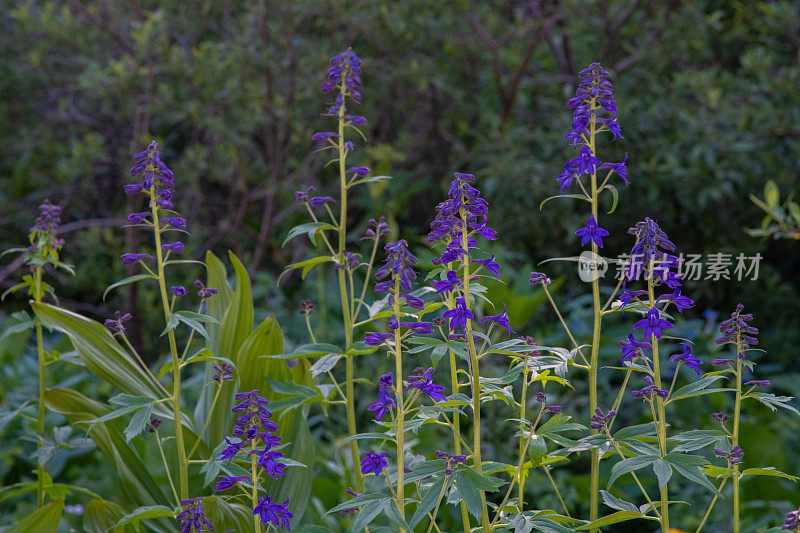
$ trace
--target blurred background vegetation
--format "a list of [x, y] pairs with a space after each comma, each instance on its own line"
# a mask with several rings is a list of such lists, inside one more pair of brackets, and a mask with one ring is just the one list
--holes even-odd
[[[240, 1], [0, 0], [0, 250], [22, 244], [44, 197], [64, 207], [64, 258], [78, 267], [77, 277], [54, 282], [62, 304], [98, 319], [120, 308], [134, 313], [136, 344], [147, 345], [157, 332], [145, 326], [155, 300], [152, 291], [132, 285], [102, 301], [103, 288], [127, 274], [117, 257], [149, 246], [135, 230], [119, 228], [138, 204], [123, 194], [130, 157], [154, 138], [178, 180], [176, 207], [189, 220], [191, 233], [186, 254], [200, 260], [207, 248], [221, 256], [230, 248], [250, 266], [261, 312], [277, 314], [289, 343], [307, 342], [296, 305], [304, 297], [317, 299], [321, 326], [336, 326], [335, 310], [326, 316], [326, 278], [286, 276], [277, 287], [277, 275], [288, 263], [310, 257], [307, 241], [281, 246], [288, 229], [304, 219], [292, 192], [308, 185], [336, 196], [335, 174], [309, 143], [312, 133], [330, 128], [324, 113], [329, 98], [318, 92], [328, 58], [351, 45], [364, 62], [362, 115], [368, 117], [368, 144], [358, 144], [352, 160], [395, 179], [363, 190], [354, 202], [355, 241], [369, 218], [383, 213], [397, 234], [419, 245], [453, 171], [473, 172], [490, 204], [490, 222], [502, 235], [496, 251], [505, 265], [506, 285], [493, 288], [518, 309], [514, 324], [524, 333], [559, 341], [552, 314], [527, 288], [527, 274], [541, 261], [578, 252], [574, 231], [586, 221], [586, 208], [569, 200], [556, 200], [539, 209], [540, 202], [558, 192], [555, 177], [573, 153], [564, 136], [572, 118], [565, 101], [574, 94], [577, 71], [596, 60], [612, 72], [624, 140], [599, 147], [603, 161], [621, 161], [627, 152], [631, 187], [621, 191], [618, 209], [600, 223], [612, 232], [604, 251], [612, 256], [629, 251], [633, 241], [624, 231], [646, 215], [656, 219], [684, 253], [762, 254], [758, 279], [687, 282], [685, 292], [699, 302], [682, 328], [708, 342], [717, 321], [741, 302], [756, 315], [764, 350], [759, 373], [772, 375], [776, 393], [796, 394], [800, 371], [795, 347], [800, 343], [800, 241], [751, 237], [744, 228], [759, 226], [763, 213], [748, 199], [772, 179], [784, 195], [797, 192], [800, 137], [800, 6], [795, 1], [667, 0], [465, 1]], [[755, 425], [751, 434], [774, 440], [773, 464], [795, 474], [800, 470], [797, 418]], [[573, 264], [551, 263], [542, 268], [562, 280], [558, 293], [578, 325], [586, 304]], [[24, 349], [7, 340], [0, 349], [4, 368], [0, 401], [12, 406], [21, 367], [7, 368]], [[748, 491], [755, 518], [760, 500], [798, 500], [781, 484], [776, 493]], [[19, 264], [5, 260], [0, 268], [0, 289], [12, 286], [21, 275]], [[607, 361], [615, 361], [616, 344], [630, 324], [607, 331]], [[23, 296], [6, 299], [0, 318], [27, 306]], [[0, 478], [17, 479], [8, 456], [0, 466]], [[574, 500], [581, 500], [580, 480], [575, 476]], [[186, 270], [184, 285], [202, 273]]]

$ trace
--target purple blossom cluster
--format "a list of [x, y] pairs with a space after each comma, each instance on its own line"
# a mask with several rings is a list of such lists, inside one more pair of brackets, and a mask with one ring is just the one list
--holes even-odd
[[714, 449], [714, 455], [719, 457], [723, 457], [727, 459], [728, 463], [732, 465], [740, 464], [744, 455], [744, 451], [738, 446], [733, 446], [728, 452], [724, 451], [720, 449]]
[[794, 511], [790, 511], [787, 515], [785, 522], [781, 527], [782, 530], [790, 530], [788, 531], [796, 530], [800, 530], [800, 507]]
[[64, 240], [57, 237], [58, 229], [61, 223], [61, 218], [62, 206], [52, 205], [49, 199], [45, 199], [39, 207], [40, 214], [35, 220], [35, 225], [30, 228], [31, 240], [32, 245], [41, 244], [36, 242], [42, 237], [44, 242], [53, 248], [57, 249], [64, 244]]
[[[257, 459], [254, 468], [260, 468], [274, 479], [285, 476], [285, 464], [277, 460], [285, 455], [275, 449], [281, 442], [281, 438], [273, 433], [279, 428], [271, 419], [273, 414], [268, 410], [269, 402], [259, 395], [258, 389], [244, 393], [236, 393], [235, 398], [238, 403], [230, 410], [237, 416], [234, 421], [233, 440], [225, 437], [226, 448], [222, 450], [219, 459], [230, 461], [243, 455], [249, 458], [256, 455]], [[278, 528], [283, 526], [289, 528], [289, 519], [294, 516], [288, 509], [288, 499], [282, 504], [270, 500], [268, 496], [261, 497], [252, 514], [259, 515], [264, 524], [272, 523]], [[219, 476], [215, 491], [227, 490], [249, 477], [248, 476]]]
[[460, 454], [450, 454], [440, 450], [434, 452], [435, 457], [439, 459], [444, 459], [446, 462], [445, 475], [450, 475], [453, 473], [453, 469], [456, 465], [467, 462], [467, 456]]
[[[163, 211], [168, 215], [174, 215], [173, 192], [176, 183], [174, 175], [160, 158], [157, 142], [153, 141], [145, 150], [134, 155], [133, 160], [134, 165], [130, 170], [130, 174], [135, 177], [140, 176], [142, 182], [135, 184], [129, 184], [124, 186], [125, 193], [130, 195], [143, 194], [149, 195], [151, 211], [137, 212], [131, 213], [128, 217], [128, 221], [132, 224], [154, 225], [154, 221], [147, 218], [154, 212]], [[161, 232], [169, 228], [182, 230], [186, 228], [186, 220], [178, 216], [159, 217], [159, 228], [154, 227], [154, 231]], [[131, 253], [122, 254], [121, 259], [123, 264], [131, 264], [148, 259], [153, 259], [152, 255], [144, 253]], [[161, 244], [162, 252], [179, 254], [184, 251], [185, 245], [181, 242], [174, 242]]]
[[214, 525], [208, 520], [204, 514], [202, 506], [202, 497], [182, 500], [180, 503], [183, 509], [176, 517], [181, 527], [180, 533], [200, 533], [203, 531], [216, 531]]

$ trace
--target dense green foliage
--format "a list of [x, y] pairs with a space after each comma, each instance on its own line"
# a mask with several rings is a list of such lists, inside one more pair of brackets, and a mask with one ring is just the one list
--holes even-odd
[[[276, 284], [276, 271], [310, 255], [303, 238], [281, 247], [289, 228], [302, 219], [291, 192], [313, 183], [321, 193], [334, 193], [336, 177], [308, 140], [324, 127], [318, 90], [321, 73], [330, 53], [352, 44], [365, 63], [363, 115], [369, 117], [367, 148], [353, 158], [394, 180], [371, 185], [353, 199], [355, 221], [380, 213], [411, 243], [420, 242], [452, 170], [470, 171], [480, 178], [502, 240], [506, 284], [489, 287], [498, 300], [507, 300], [514, 327], [552, 346], [564, 339], [538, 294], [531, 294], [526, 277], [534, 263], [566, 253], [586, 215], [567, 201], [539, 210], [540, 202], [557, 191], [555, 177], [573, 153], [562, 137], [570, 125], [564, 102], [574, 93], [575, 71], [599, 59], [612, 70], [625, 140], [615, 144], [619, 161], [627, 151], [631, 182], [609, 224], [608, 255], [629, 251], [628, 227], [645, 216], [654, 217], [687, 253], [763, 254], [758, 281], [703, 281], [686, 284], [699, 305], [693, 319], [681, 323], [682, 331], [711, 349], [715, 310], [724, 316], [741, 300], [756, 316], [766, 354], [759, 362], [779, 393], [795, 394], [800, 371], [794, 352], [800, 341], [799, 243], [753, 237], [743, 230], [759, 226], [763, 214], [750, 199], [771, 178], [783, 193], [797, 192], [800, 145], [800, 9], [795, 2], [650, 2], [517, 1], [435, 3], [410, 0], [388, 2], [202, 2], [193, 10], [178, 2], [3, 1], [0, 5], [4, 29], [0, 37], [0, 190], [0, 250], [23, 243], [37, 206], [45, 196], [64, 207], [64, 260], [79, 266], [76, 278], [52, 281], [63, 305], [99, 320], [122, 308], [136, 316], [133, 342], [137, 347], [155, 343], [160, 330], [145, 325], [159, 314], [155, 291], [129, 286], [101, 299], [105, 286], [129, 274], [116, 257], [148, 245], [139, 233], [119, 229], [130, 206], [122, 191], [131, 152], [156, 138], [178, 179], [178, 203], [191, 228], [186, 250], [200, 260], [207, 248], [223, 257], [229, 248], [244, 260], [252, 277], [257, 320], [275, 313], [290, 346], [308, 341], [296, 303], [308, 295], [316, 299], [325, 342], [342, 340], [324, 321], [338, 322], [333, 282], [321, 276], [302, 286], [295, 274]], [[742, 447], [760, 450], [764, 461], [792, 474], [800, 471], [797, 417], [764, 418], [753, 408], [744, 423]], [[27, 333], [10, 333], [0, 344], [0, 404], [17, 407], [34, 394], [36, 365], [26, 354]], [[750, 528], [774, 525], [798, 498], [789, 485], [767, 478], [748, 481], [744, 511]], [[56, 453], [50, 468], [72, 483], [106, 494], [114, 490], [102, 472], [111, 466], [88, 454], [70, 450]], [[25, 459], [35, 446], [17, 439], [19, 422], [0, 421], [0, 477], [5, 485], [31, 478]], [[577, 463], [571, 472], [553, 470], [570, 508], [587, 501], [588, 464]], [[112, 390], [72, 368], [49, 385], [77, 388], [88, 397], [108, 397]], [[342, 466], [332, 462], [321, 465], [312, 491], [323, 500], [347, 487], [330, 481]], [[331, 412], [328, 420], [312, 410], [311, 433], [325, 444], [343, 422], [343, 413]], [[586, 323], [588, 301], [562, 291], [572, 321], [581, 336], [592, 335]], [[614, 362], [625, 324], [605, 328], [601, 358]], [[548, 272], [574, 284], [573, 264], [549, 263]], [[543, 508], [559, 505], [545, 487], [528, 486]], [[19, 263], [0, 269], [2, 290], [17, 282]], [[489, 456], [511, 438], [510, 429], [486, 442]], [[23, 294], [5, 300], [6, 314], [27, 307]], [[484, 423], [490, 428], [509, 414], [489, 409]], [[705, 424], [688, 409], [680, 429]], [[70, 352], [69, 341], [53, 336], [53, 349]], [[332, 496], [314, 509], [329, 509], [340, 501]], [[389, 366], [378, 359], [369, 368], [376, 374]], [[186, 285], [203, 270], [185, 269]], [[704, 499], [700, 488], [685, 493]], [[419, 447], [436, 449], [434, 438]], [[5, 330], [15, 323], [1, 316]]]

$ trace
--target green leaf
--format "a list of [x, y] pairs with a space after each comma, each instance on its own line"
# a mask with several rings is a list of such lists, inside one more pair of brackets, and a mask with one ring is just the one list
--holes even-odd
[[264, 358], [263, 355], [273, 355], [282, 353], [284, 349], [284, 341], [282, 332], [275, 317], [270, 316], [263, 320], [259, 326], [251, 332], [242, 344], [236, 356], [235, 363], [240, 391], [260, 390], [265, 398], [271, 400], [275, 397], [270, 392], [266, 382], [267, 377], [280, 381], [291, 379], [289, 369], [284, 361], [276, 359]]
[[143, 506], [138, 508], [124, 516], [116, 523], [114, 527], [121, 527], [130, 524], [137, 525], [141, 520], [165, 517], [174, 517], [175, 513], [171, 508], [161, 505], [153, 505], [151, 506]]
[[576, 531], [585, 530], [589, 530], [634, 519], [642, 519], [657, 520], [655, 517], [643, 515], [637, 511], [618, 511], [609, 515], [608, 515], [588, 524], [576, 528]]
[[107, 329], [101, 324], [71, 311], [42, 303], [30, 303], [33, 309], [39, 319], [46, 325], [60, 331], [68, 336], [81, 360], [90, 372], [122, 392], [138, 396], [147, 396], [154, 399], [164, 399], [164, 394], [136, 361], [116, 340]]
[[305, 279], [306, 276], [311, 269], [320, 264], [335, 261], [331, 256], [319, 256], [309, 259], [288, 265], [280, 275], [277, 281], [279, 283], [283, 276], [293, 270], [302, 268], [301, 279]]
[[660, 491], [667, 484], [672, 474], [672, 468], [668, 462], [660, 458], [653, 462], [653, 470], [657, 477], [659, 489]]
[[609, 479], [608, 486], [610, 488], [616, 480], [622, 475], [645, 467], [653, 464], [658, 457], [650, 456], [641, 456], [637, 457], [633, 457], [621, 460], [612, 467], [611, 474]]
[[317, 377], [317, 376], [333, 369], [338, 361], [344, 356], [341, 354], [327, 354], [322, 357], [311, 366], [310, 371], [313, 377]]
[[136, 411], [144, 407], [149, 405], [152, 411], [153, 401], [151, 398], [124, 394], [118, 394], [110, 399], [109, 403], [118, 407], [118, 408], [92, 421], [87, 431], [92, 429], [96, 424], [105, 422], [119, 418]]
[[432, 511], [442, 494], [444, 485], [447, 480], [445, 476], [440, 476], [433, 484], [426, 489], [414, 514], [409, 524], [412, 530], [428, 513]]
[[723, 376], [717, 375], [700, 378], [696, 381], [686, 385], [675, 391], [665, 403], [665, 405], [677, 400], [702, 395], [718, 392], [731, 391], [736, 389], [718, 388], [709, 389], [708, 387], [715, 382], [725, 377]]
[[681, 464], [667, 456], [666, 458], [678, 473], [688, 480], [701, 485], [707, 488], [713, 493], [718, 494], [716, 487], [709, 481], [700, 466]]
[[459, 495], [466, 505], [470, 513], [476, 518], [480, 517], [482, 509], [482, 503], [480, 495], [480, 491], [489, 492], [493, 492], [498, 490], [502, 483], [496, 478], [479, 474], [470, 468], [462, 466], [455, 471], [453, 475], [453, 482]]
[[614, 496], [608, 492], [604, 490], [599, 490], [604, 503], [610, 507], [618, 510], [625, 511], [629, 511], [638, 512], [638, 508], [635, 504], [628, 502]]
[[327, 230], [336, 229], [333, 225], [323, 222], [311, 222], [294, 226], [289, 232], [282, 244], [282, 247], [285, 247], [287, 243], [296, 237], [303, 234], [307, 234], [312, 244], [315, 246], [317, 245], [317, 238], [319, 234]]
[[776, 184], [773, 180], [768, 180], [765, 184], [764, 191], [766, 204], [773, 210], [779, 207], [779, 190]]
[[6, 531], [9, 533], [52, 533], [58, 530], [59, 523], [65, 507], [65, 500], [61, 498], [50, 502], [42, 507], [37, 509], [17, 522]]
[[367, 493], [337, 505], [331, 509], [327, 510], [325, 514], [326, 515], [339, 512], [346, 509], [360, 507], [372, 502], [379, 501], [384, 501], [390, 499], [385, 494], [375, 493]]
[[135, 437], [145, 430], [150, 421], [153, 409], [153, 403], [151, 402], [150, 404], [143, 406], [135, 412], [124, 432], [126, 442], [130, 442]]
[[547, 198], [540, 203], [539, 209], [541, 210], [546, 203], [551, 200], [558, 198], [563, 198], [578, 199], [590, 202], [592, 201], [584, 195], [576, 194], [567, 194], [565, 195], [557, 195], [551, 196]]
[[741, 476], [742, 478], [749, 475], [760, 476], [765, 476], [780, 477], [796, 482], [800, 481], [799, 477], [784, 473], [772, 467], [767, 467], [763, 468], [748, 468], [742, 471]]
[[[88, 533], [106, 533], [112, 530], [114, 526], [125, 514], [124, 508], [115, 503], [101, 498], [93, 498], [87, 502], [84, 508], [83, 519], [83, 529]], [[123, 528], [116, 531], [121, 533], [125, 531], [124, 525]]]
[[348, 185], [348, 188], [361, 184], [388, 180], [393, 179], [391, 176], [382, 175], [378, 176], [373, 176], [362, 178], [353, 182]]
[[543, 437], [539, 435], [532, 435], [528, 450], [531, 461], [531, 466], [534, 468], [540, 466], [547, 453], [547, 446]]
[[384, 509], [386, 501], [375, 501], [368, 503], [362, 507], [353, 523], [352, 530], [353, 533], [359, 533], [375, 519]]
[[140, 274], [131, 276], [112, 284], [106, 288], [102, 296], [104, 302], [108, 293], [114, 289], [128, 284], [137, 282], [148, 278], [152, 279], [156, 279], [152, 275], [148, 274]]
[[779, 407], [790, 411], [800, 416], [800, 412], [794, 407], [788, 404], [794, 397], [780, 396], [776, 396], [775, 394], [769, 393], [753, 392], [748, 395], [748, 397], [753, 397], [766, 406], [772, 411], [775, 412]]
[[610, 190], [612, 194], [612, 205], [610, 209], [606, 214], [613, 214], [617, 207], [619, 198], [619, 194], [615, 186], [609, 184], [605, 184], [604, 189]]
[[221, 329], [219, 350], [218, 354], [226, 357], [230, 357], [238, 352], [245, 340], [253, 331], [254, 314], [250, 278], [245, 268], [239, 260], [233, 253], [229, 251], [229, 256], [236, 272], [236, 286], [231, 302], [221, 322]]

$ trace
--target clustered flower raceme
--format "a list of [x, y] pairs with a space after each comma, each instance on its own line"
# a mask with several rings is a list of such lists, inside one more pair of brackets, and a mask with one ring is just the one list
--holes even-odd
[[797, 510], [789, 512], [786, 517], [785, 522], [781, 527], [782, 530], [791, 530], [800, 531], [800, 506]]
[[720, 457], [725, 457], [730, 465], [735, 465], [740, 464], [744, 455], [744, 451], [738, 446], [733, 446], [728, 452], [724, 451], [720, 449], [714, 449], [714, 455]]
[[123, 333], [127, 330], [123, 323], [130, 321], [132, 319], [132, 315], [129, 313], [122, 314], [121, 311], [117, 310], [114, 315], [114, 318], [106, 319], [104, 325], [116, 333]]
[[536, 401], [542, 405], [543, 412], [547, 412], [553, 414], [557, 414], [562, 412], [563, 410], [562, 406], [558, 405], [547, 405], [547, 399], [546, 395], [542, 392], [537, 392], [535, 397]]
[[183, 509], [176, 517], [181, 527], [181, 533], [201, 533], [203, 530], [208, 531], [216, 531], [214, 526], [206, 517], [203, 512], [202, 505], [202, 497], [182, 500], [180, 503]]
[[[258, 389], [244, 393], [238, 393], [234, 396], [239, 403], [230, 409], [237, 417], [234, 422], [233, 437], [236, 441], [225, 437], [226, 448], [221, 452], [219, 459], [230, 461], [243, 455], [249, 458], [254, 455], [258, 457], [254, 468], [260, 468], [274, 479], [285, 476], [285, 464], [278, 461], [284, 454], [274, 449], [281, 443], [281, 438], [273, 433], [279, 428], [271, 419], [273, 414], [268, 410], [269, 402], [258, 394]], [[277, 528], [282, 527], [290, 528], [289, 519], [294, 516], [288, 509], [288, 499], [282, 504], [270, 500], [269, 495], [260, 498], [253, 511], [254, 515], [259, 515], [263, 524], [273, 523]], [[250, 476], [219, 476], [215, 491], [226, 490], [238, 484]]]
[[453, 467], [459, 464], [467, 462], [467, 456], [459, 454], [450, 454], [440, 450], [434, 452], [435, 457], [446, 460], [445, 475], [452, 475], [453, 471]]
[[609, 425], [617, 413], [615, 410], [609, 410], [608, 413], [604, 413], [599, 407], [595, 409], [595, 413], [590, 419], [591, 424], [590, 425], [590, 429], [602, 430], [607, 429]]
[[[332, 58], [327, 73], [327, 80], [321, 84], [321, 91], [325, 93], [332, 92], [338, 88], [338, 93], [333, 104], [328, 110], [329, 115], [338, 117], [346, 127], [355, 127], [367, 124], [367, 119], [362, 116], [347, 114], [346, 99], [348, 98], [360, 103], [362, 95], [358, 89], [362, 85], [361, 78], [361, 61], [349, 47], [345, 52]], [[312, 141], [323, 142], [329, 147], [338, 147], [340, 141], [338, 132], [317, 132], [312, 137]], [[362, 176], [370, 172], [367, 167], [352, 167], [345, 173]], [[345, 151], [349, 152], [354, 149], [353, 143], [349, 141], [343, 143]]]
[[[621, 307], [631, 306], [635, 303], [642, 309], [647, 309], [645, 317], [634, 324], [632, 332], [628, 334], [626, 341], [620, 342], [623, 365], [627, 361], [633, 362], [638, 359], [644, 360], [648, 365], [652, 364], [647, 355], [648, 350], [652, 349], [651, 339], [660, 340], [665, 330], [674, 326], [665, 316], [667, 308], [672, 305], [680, 312], [695, 305], [694, 301], [680, 294], [681, 276], [673, 270], [679, 267], [679, 259], [671, 254], [675, 250], [675, 246], [652, 219], [647, 218], [629, 230], [637, 239], [630, 255], [630, 260], [624, 271], [623, 291], [620, 297]], [[663, 285], [669, 288], [672, 292], [655, 297], [651, 307], [648, 290], [629, 290], [626, 284], [639, 278], [641, 273], [646, 274], [646, 279], [652, 282], [654, 291]], [[683, 352], [671, 356], [670, 360], [672, 364], [685, 365], [700, 375], [702, 362], [692, 354], [691, 347], [686, 343], [682, 343]], [[630, 392], [634, 397], [650, 400], [656, 396], [666, 398], [667, 392], [656, 387], [651, 378], [645, 378], [647, 385], [640, 390]], [[642, 330], [644, 339], [638, 342], [635, 337], [637, 330]]]
[[32, 248], [46, 244], [56, 251], [64, 244], [64, 240], [57, 236], [61, 220], [62, 207], [51, 204], [50, 199], [45, 199], [39, 207], [40, 215], [35, 220], [35, 225], [31, 227], [29, 231]]
[[[157, 143], [153, 140], [146, 150], [136, 154], [133, 158], [134, 166], [129, 170], [132, 177], [141, 176], [141, 183], [124, 185], [125, 194], [147, 194], [150, 198], [152, 211], [137, 212], [131, 213], [128, 217], [128, 221], [132, 224], [143, 224], [152, 228], [155, 221], [148, 219], [153, 214], [152, 210], [162, 211], [171, 216], [159, 217], [159, 228], [154, 227], [154, 231], [161, 232], [168, 228], [181, 230], [186, 228], [186, 220], [178, 216], [174, 216], [173, 191], [175, 184], [174, 173], [161, 161]], [[126, 253], [121, 256], [122, 264], [131, 264], [148, 259], [153, 259], [152, 255], [144, 253]], [[161, 247], [163, 252], [178, 254], [182, 253], [185, 247], [181, 241], [171, 243], [163, 243]]]

